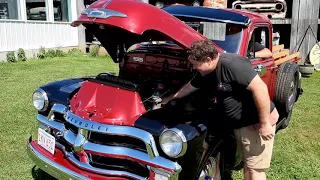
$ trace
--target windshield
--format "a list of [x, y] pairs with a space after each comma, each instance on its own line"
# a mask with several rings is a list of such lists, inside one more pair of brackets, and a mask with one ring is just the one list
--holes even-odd
[[243, 35], [243, 26], [235, 24], [228, 23], [214, 22], [184, 22], [188, 25], [206, 37], [212, 41], [225, 51], [229, 53], [238, 53], [241, 43]]

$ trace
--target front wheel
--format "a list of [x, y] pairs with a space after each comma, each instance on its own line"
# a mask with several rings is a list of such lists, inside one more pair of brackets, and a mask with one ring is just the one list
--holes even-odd
[[214, 157], [209, 157], [205, 164], [205, 165], [202, 170], [200, 175], [199, 180], [221, 180], [222, 178], [221, 179], [220, 162], [220, 153], [219, 153]]

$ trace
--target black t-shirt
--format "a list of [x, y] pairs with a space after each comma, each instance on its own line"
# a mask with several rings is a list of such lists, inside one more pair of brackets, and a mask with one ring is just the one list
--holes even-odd
[[[195, 77], [191, 81], [191, 85], [197, 88], [204, 88], [209, 89], [216, 93], [217, 100], [217, 104], [218, 112], [221, 112], [218, 117], [225, 119], [227, 124], [233, 125], [233, 128], [238, 128], [243, 127], [254, 124], [259, 122], [258, 114], [256, 106], [253, 97], [252, 93], [247, 88], [251, 81], [257, 74], [253, 68], [248, 58], [244, 57], [234, 54], [221, 54], [218, 62], [216, 70], [215, 70], [203, 77], [200, 73], [197, 73]], [[271, 112], [275, 105], [271, 102]]]

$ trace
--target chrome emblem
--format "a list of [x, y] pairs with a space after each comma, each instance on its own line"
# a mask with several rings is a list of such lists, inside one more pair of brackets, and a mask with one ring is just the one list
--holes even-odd
[[254, 68], [256, 72], [257, 72], [259, 76], [261, 76], [265, 75], [267, 71], [266, 68], [263, 64], [259, 64]]
[[124, 18], [128, 17], [124, 14], [120, 12], [106, 9], [99, 8], [97, 9], [90, 9], [90, 8], [86, 10], [87, 12], [87, 17], [92, 18], [97, 18], [106, 19], [110, 17], [120, 17]]
[[64, 116], [67, 122], [68, 122], [74, 125], [82, 130], [88, 130], [98, 132], [102, 132], [102, 133], [107, 131], [108, 129], [108, 125], [103, 124], [92, 121], [87, 120], [77, 116], [70, 112], [67, 112]]
[[124, 14], [120, 12], [108, 9], [106, 9], [106, 7], [111, 1], [112, 0], [108, 0], [101, 8], [88, 8], [84, 10], [81, 14], [86, 15], [90, 18], [94, 18], [94, 21], [97, 18], [106, 19], [110, 17], [118, 17], [127, 18], [127, 15]]

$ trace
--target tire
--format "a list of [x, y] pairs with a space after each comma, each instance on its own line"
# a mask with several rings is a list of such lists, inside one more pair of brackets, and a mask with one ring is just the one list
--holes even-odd
[[280, 127], [282, 129], [286, 128], [289, 124], [290, 119], [291, 117], [291, 113], [292, 111], [297, 97], [299, 82], [299, 66], [296, 64], [289, 63], [285, 63], [280, 66], [280, 67], [277, 73], [276, 85], [274, 101], [275, 104], [280, 116], [280, 119], [286, 118], [282, 123]]
[[32, 176], [34, 180], [58, 180], [41, 169], [35, 166], [34, 166], [31, 171]]
[[299, 70], [303, 77], [310, 77], [314, 71], [314, 66], [312, 65], [300, 65]]
[[210, 156], [207, 160], [204, 167], [203, 168], [198, 179], [201, 180], [221, 180], [222, 178], [220, 163], [220, 153], [219, 153], [214, 157]]

